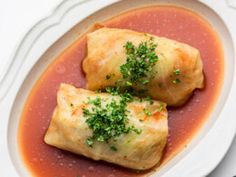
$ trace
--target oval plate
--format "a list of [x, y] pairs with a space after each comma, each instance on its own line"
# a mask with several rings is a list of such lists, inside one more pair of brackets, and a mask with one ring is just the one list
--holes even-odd
[[190, 177], [195, 177], [205, 176], [212, 171], [221, 160], [229, 148], [235, 134], [236, 120], [234, 117], [236, 111], [233, 107], [236, 103], [236, 84], [234, 43], [236, 38], [236, 28], [230, 19], [236, 19], [236, 13], [233, 8], [229, 7], [226, 1], [220, 0], [213, 4], [211, 0], [199, 1], [191, 0], [187, 1], [183, 0], [170, 0], [167, 2], [164, 0], [155, 1], [151, 0], [122, 1], [112, 0], [102, 0], [98, 1], [92, 0], [67, 0], [58, 6], [52, 15], [42, 20], [38, 23], [30, 30], [16, 50], [3, 78], [0, 82], [0, 111], [1, 115], [0, 132], [1, 143], [0, 154], [0, 176], [30, 176], [20, 157], [17, 141], [17, 132], [20, 115], [26, 98], [35, 82], [52, 60], [56, 56], [80, 35], [87, 30], [92, 23], [111, 17], [123, 11], [134, 8], [156, 4], [174, 5], [184, 7], [196, 12], [208, 20], [218, 33], [222, 42], [225, 53], [225, 79], [221, 94], [208, 120], [191, 142], [186, 149], [183, 150], [157, 172], [152, 176], [175, 177]]

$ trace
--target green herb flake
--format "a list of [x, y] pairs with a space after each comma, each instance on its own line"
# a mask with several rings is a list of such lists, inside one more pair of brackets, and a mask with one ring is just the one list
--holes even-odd
[[147, 79], [143, 79], [145, 80], [141, 80], [141, 83], [145, 85], [149, 83], [149, 80]]
[[171, 82], [174, 84], [178, 84], [182, 81], [181, 80], [177, 78]]
[[152, 114], [148, 109], [144, 108], [143, 110], [144, 112], [147, 116], [151, 116]]
[[181, 73], [180, 69], [176, 69], [173, 71], [175, 75], [180, 75]]
[[128, 81], [126, 81], [126, 86], [132, 86], [132, 82]]
[[106, 90], [105, 91], [108, 93], [109, 93], [114, 96], [117, 95], [119, 95], [120, 91], [120, 88], [118, 87], [108, 87], [104, 89]]
[[90, 138], [89, 137], [86, 141], [87, 145], [90, 147], [94, 146], [93, 145], [93, 140]]
[[101, 99], [102, 98], [98, 97], [97, 98], [93, 100], [89, 98], [88, 99], [87, 105], [88, 104], [93, 104], [97, 106], [101, 106]]
[[158, 110], [158, 112], [162, 112], [164, 108], [163, 102], [162, 104], [161, 102]]
[[141, 134], [143, 132], [141, 131], [143, 130], [139, 129], [133, 127], [133, 131], [138, 134]]

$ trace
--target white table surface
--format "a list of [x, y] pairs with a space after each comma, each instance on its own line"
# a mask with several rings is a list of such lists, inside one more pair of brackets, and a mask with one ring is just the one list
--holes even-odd
[[[3, 1], [0, 6], [0, 50], [1, 48], [0, 55], [0, 78], [8, 60], [12, 57], [13, 52], [17, 45], [21, 40], [29, 29], [38, 21], [44, 17], [50, 14], [53, 10], [62, 0], [7, 0]], [[236, 176], [236, 138], [227, 154], [223, 160], [219, 165], [208, 177], [231, 177]], [[202, 160], [204, 160], [208, 157], [203, 157]], [[235, 18], [233, 23], [236, 23]]]

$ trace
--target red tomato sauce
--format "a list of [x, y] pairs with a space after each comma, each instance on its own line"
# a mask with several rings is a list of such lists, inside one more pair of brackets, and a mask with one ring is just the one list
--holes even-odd
[[[217, 35], [210, 25], [206, 21], [196, 14], [188, 10], [180, 8], [168, 6], [159, 6], [139, 9], [131, 11], [108, 20], [102, 24], [109, 27], [125, 28], [167, 37], [182, 42], [189, 44], [200, 50], [204, 66], [205, 82], [205, 87], [202, 91], [197, 90], [184, 106], [177, 108], [168, 108], [169, 118], [169, 136], [162, 163], [166, 162], [186, 146], [201, 127], [209, 115], [214, 106], [222, 84], [224, 70], [223, 52]], [[101, 161], [97, 162], [84, 157], [67, 152], [50, 146], [44, 143], [43, 138], [50, 122], [53, 110], [56, 105], [56, 93], [60, 83], [68, 83], [78, 87], [84, 87], [86, 82], [82, 69], [81, 64], [86, 55], [86, 38], [82, 37], [76, 41], [59, 56], [54, 61], [41, 76], [33, 88], [27, 100], [23, 111], [19, 128], [19, 145], [24, 162], [33, 175], [39, 177], [90, 177], [94, 176], [99, 177], [124, 177], [141, 176], [150, 172], [139, 172], [127, 169]]]

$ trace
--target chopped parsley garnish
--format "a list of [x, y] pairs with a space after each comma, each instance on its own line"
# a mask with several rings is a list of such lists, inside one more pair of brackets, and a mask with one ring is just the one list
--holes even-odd
[[173, 71], [175, 75], [180, 75], [181, 73], [180, 69], [176, 69]]
[[[132, 132], [136, 132], [138, 134], [142, 133], [140, 132], [142, 131], [138, 129], [133, 126], [127, 126], [129, 120], [127, 115], [128, 111], [126, 108], [127, 106], [127, 102], [131, 101], [130, 95], [126, 94], [121, 94], [119, 100], [112, 99], [110, 102], [106, 103], [105, 104], [106, 100], [103, 100], [99, 97], [93, 100], [89, 99], [87, 104], [88, 104], [92, 105], [90, 109], [84, 108], [83, 111], [83, 115], [87, 118], [86, 122], [88, 125], [91, 130], [92, 128], [92, 136], [88, 138], [86, 142], [88, 146], [92, 147], [94, 143], [94, 141], [110, 143], [108, 142], [111, 140], [115, 141], [120, 135], [125, 134]], [[112, 146], [110, 147], [114, 147], [110, 149], [115, 150], [115, 147]], [[101, 103], [104, 102], [103, 104]]]
[[[172, 72], [177, 76], [181, 74], [181, 73], [180, 69], [176, 69]], [[178, 84], [182, 81], [178, 78], [177, 78], [171, 82], [174, 84]]]
[[120, 66], [120, 71], [126, 84], [126, 86], [132, 86], [133, 84], [138, 85], [145, 85], [149, 83], [151, 78], [153, 78], [153, 68], [158, 60], [158, 57], [155, 51], [157, 44], [154, 44], [153, 39], [152, 37], [149, 41], [141, 42], [137, 47], [131, 42], [127, 42], [124, 46], [124, 47], [126, 51], [126, 63]]
[[117, 95], [121, 94], [120, 93], [120, 87], [115, 86], [113, 87], [106, 87], [105, 90], [108, 94], [109, 93], [114, 96]]
[[112, 94], [110, 95], [116, 96], [118, 95], [122, 97], [122, 99], [126, 101], [126, 102], [130, 102], [133, 101], [134, 97], [133, 97], [135, 94], [133, 89], [131, 88], [127, 88], [123, 90], [121, 87], [115, 86], [113, 87], [107, 87], [105, 90], [106, 92]]
[[[111, 87], [103, 88], [100, 89], [102, 90], [113, 95], [119, 95], [125, 93], [126, 95], [143, 97], [147, 94], [147, 90], [146, 86], [150, 81], [150, 80], [154, 78], [154, 74], [153, 68], [157, 62], [158, 61], [158, 57], [155, 50], [156, 50], [157, 44], [155, 44], [152, 37], [149, 40], [142, 42], [137, 46], [136, 46], [131, 42], [127, 41], [124, 47], [126, 51], [126, 63], [120, 66], [120, 71], [122, 75], [122, 78], [115, 82], [115, 86]], [[108, 80], [113, 76], [116, 74], [112, 73], [106, 76], [107, 81]], [[140, 86], [139, 89], [134, 89], [133, 86], [136, 85]], [[150, 97], [150, 102], [152, 102], [151, 99]]]
[[144, 108], [143, 110], [144, 112], [147, 116], [151, 116], [152, 114], [148, 109]]
[[[92, 135], [88, 138], [86, 142], [89, 147], [93, 147], [95, 141], [99, 142], [103, 142], [111, 144], [116, 141], [119, 136], [133, 132], [140, 134], [141, 130], [136, 128], [132, 125], [128, 125], [129, 121], [127, 114], [129, 112], [126, 108], [128, 103], [133, 101], [135, 96], [140, 95], [147, 92], [146, 91], [145, 87], [137, 91], [131, 86], [138, 85], [147, 85], [154, 76], [153, 68], [158, 61], [158, 57], [155, 51], [157, 46], [153, 41], [151, 37], [149, 41], [141, 42], [137, 47], [131, 42], [127, 42], [124, 46], [126, 53], [126, 63], [120, 66], [120, 71], [122, 75], [122, 79], [118, 80], [115, 85], [116, 86], [110, 87], [102, 88], [98, 91], [100, 92], [104, 91], [120, 98], [116, 100], [114, 98], [110, 101], [104, 100], [99, 97], [92, 100], [90, 98], [86, 104], [90, 104], [90, 107], [83, 109], [83, 115], [87, 118], [86, 122], [88, 126], [92, 131]], [[115, 75], [111, 73], [105, 76], [106, 81], [110, 79]], [[149, 116], [153, 114], [148, 110], [144, 108], [144, 113]], [[151, 104], [154, 104], [150, 96], [143, 99], [147, 100]], [[113, 151], [117, 151], [117, 149], [114, 145], [110, 145], [110, 149]]]
[[93, 140], [90, 138], [89, 137], [86, 141], [87, 145], [90, 147], [94, 146], [93, 145]]
[[126, 81], [126, 86], [132, 86], [132, 82], [128, 81]]
[[164, 108], [164, 107], [163, 103], [160, 103], [160, 108], [159, 106], [158, 112], [162, 112]]
[[181, 82], [181, 80], [177, 78], [171, 82], [174, 84], [177, 84]]

